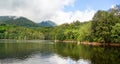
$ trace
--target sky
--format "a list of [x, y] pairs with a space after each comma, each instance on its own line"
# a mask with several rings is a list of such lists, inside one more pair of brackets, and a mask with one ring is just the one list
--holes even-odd
[[53, 21], [59, 25], [60, 24], [66, 23], [70, 23], [74, 21], [79, 20], [81, 22], [87, 21], [91, 20], [95, 13], [99, 10], [108, 10], [112, 6], [118, 4], [120, 4], [120, 1], [118, 0], [0, 0], [0, 16], [15, 16], [19, 17], [22, 16], [27, 18], [37, 23], [41, 22], [42, 21], [50, 20]]

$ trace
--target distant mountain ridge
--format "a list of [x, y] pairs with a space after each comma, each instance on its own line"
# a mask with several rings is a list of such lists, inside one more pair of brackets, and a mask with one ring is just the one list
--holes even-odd
[[40, 23], [39, 24], [40, 26], [45, 27], [53, 27], [58, 25], [56, 24], [52, 21], [48, 20], [49, 21], [43, 21]]
[[109, 12], [114, 12], [116, 16], [117, 15], [120, 15], [120, 5], [115, 5], [111, 7], [108, 11]]
[[116, 5], [112, 6], [112, 8], [111, 9], [120, 11], [120, 5]]
[[36, 23], [35, 23], [32, 21], [24, 17], [12, 16], [0, 16], [0, 24], [7, 24], [16, 26], [20, 26], [31, 27], [35, 27], [40, 26]]

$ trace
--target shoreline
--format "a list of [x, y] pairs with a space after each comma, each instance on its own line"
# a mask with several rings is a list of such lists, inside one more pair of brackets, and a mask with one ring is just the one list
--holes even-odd
[[99, 46], [115, 46], [120, 47], [120, 44], [116, 43], [104, 43], [92, 42], [82, 42], [80, 43], [86, 45]]
[[81, 44], [86, 45], [99, 46], [113, 46], [120, 47], [120, 43], [105, 43], [93, 42], [85, 42], [73, 41], [68, 41], [64, 40], [66, 41], [62, 41], [56, 40], [58, 41], [54, 41], [56, 42], [69, 43], [76, 43], [77, 45]]
[[[51, 40], [52, 42], [57, 42], [57, 43], [73, 43], [73, 44], [76, 43], [77, 45], [83, 44], [83, 45], [91, 45], [91, 46], [116, 46], [116, 47], [120, 47], [120, 43], [99, 43], [99, 42], [80, 42], [80, 41], [70, 41], [70, 40], [64, 40], [64, 41], [60, 41], [60, 40]], [[10, 42], [12, 40], [12, 43], [13, 41], [21, 42], [22, 41], [22, 42], [36, 42], [36, 40], [15, 40], [15, 39], [0, 39], [0, 40], [3, 40], [4, 41], [4, 40], [8, 40]], [[45, 41], [45, 40], [40, 40], [40, 41]], [[9, 40], [10, 40], [10, 41]], [[48, 40], [49, 41], [49, 40]], [[38, 42], [38, 41], [37, 42]]]

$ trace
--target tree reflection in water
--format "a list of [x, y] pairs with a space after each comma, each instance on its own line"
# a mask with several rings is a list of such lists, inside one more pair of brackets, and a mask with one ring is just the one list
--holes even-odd
[[76, 61], [78, 61], [80, 59], [85, 59], [90, 60], [92, 64], [119, 64], [120, 62], [120, 48], [118, 47], [112, 47], [106, 46], [108, 47], [92, 46], [83, 45], [69, 44], [58, 44], [54, 47], [56, 47], [55, 50], [56, 48], [56, 53], [60, 55], [61, 56], [65, 57], [69, 57], [75, 60]]
[[[120, 48], [118, 47], [104, 47], [94, 46], [80, 45], [65, 43], [59, 43], [51, 44], [47, 43], [49, 44], [41, 43], [0, 43], [0, 62], [2, 62], [2, 60], [8, 59], [11, 59], [10, 61], [16, 61], [13, 59], [21, 60], [21, 62], [27, 59], [34, 58], [32, 57], [37, 55], [39, 58], [40, 59], [35, 59], [39, 61], [40, 61], [44, 59], [46, 60], [44, 61], [46, 61], [50, 60], [48, 61], [53, 62], [56, 58], [56, 62], [61, 60], [62, 62], [64, 59], [64, 64], [65, 62], [69, 64], [71, 63], [76, 64], [76, 63], [80, 64], [78, 63], [87, 64], [119, 64], [120, 62]], [[9, 61], [7, 60], [8, 61], [3, 61], [9, 63]], [[34, 61], [35, 61], [35, 60], [31, 60]]]

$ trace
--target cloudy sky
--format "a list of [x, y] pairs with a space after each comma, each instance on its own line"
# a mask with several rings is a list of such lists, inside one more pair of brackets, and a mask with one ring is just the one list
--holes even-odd
[[91, 20], [96, 11], [101, 10], [105, 10], [109, 9], [112, 5], [119, 4], [120, 4], [120, 1], [118, 0], [0, 0], [0, 16], [23, 16], [28, 18], [32, 20], [37, 23], [43, 21], [47, 20], [51, 20], [58, 24], [66, 23], [70, 23], [76, 20], [80, 20], [81, 22], [89, 20]]

